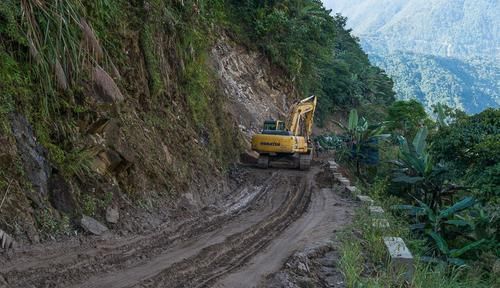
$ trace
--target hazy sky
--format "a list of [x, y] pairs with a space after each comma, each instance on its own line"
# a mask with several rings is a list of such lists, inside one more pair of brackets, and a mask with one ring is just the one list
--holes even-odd
[[[322, 0], [323, 4], [324, 4], [325, 8], [330, 9], [333, 7], [332, 3], [336, 0]], [[334, 10], [333, 12], [335, 12]]]

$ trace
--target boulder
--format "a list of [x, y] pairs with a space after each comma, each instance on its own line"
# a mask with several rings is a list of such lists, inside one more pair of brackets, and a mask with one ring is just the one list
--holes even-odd
[[97, 235], [101, 235], [105, 233], [110, 230], [107, 227], [101, 223], [93, 218], [85, 215], [83, 215], [80, 221], [81, 227], [86, 231], [92, 234]]
[[106, 210], [106, 221], [109, 223], [115, 224], [118, 223], [119, 217], [119, 212], [118, 208], [111, 206], [109, 206]]
[[180, 198], [179, 202], [177, 204], [178, 207], [184, 210], [188, 210], [186, 211], [192, 210], [196, 210], [197, 207], [196, 202], [194, 198], [192, 193], [184, 193]]

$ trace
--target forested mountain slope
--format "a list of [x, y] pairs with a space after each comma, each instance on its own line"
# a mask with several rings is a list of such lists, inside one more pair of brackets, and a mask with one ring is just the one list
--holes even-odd
[[[363, 47], [377, 64], [385, 69], [396, 81], [396, 92], [400, 99], [416, 98], [424, 102], [428, 111], [433, 110], [430, 106], [438, 101], [462, 109], [469, 113], [479, 112], [488, 107], [498, 107], [500, 103], [500, 91], [498, 85], [500, 81], [500, 71], [497, 63], [500, 58], [500, 26], [498, 14], [500, 7], [499, 1], [481, 0], [438, 0], [426, 1], [412, 0], [408, 1], [392, 0], [377, 1], [362, 0], [358, 1], [325, 1], [326, 6], [333, 9], [333, 13], [339, 12], [348, 17], [348, 25], [360, 39]], [[431, 73], [434, 79], [425, 80]], [[415, 79], [409, 79], [410, 75]]]
[[428, 1], [414, 0], [405, 1], [399, 0], [386, 0], [382, 1], [372, 0], [348, 1], [325, 1], [328, 7], [349, 17], [349, 25], [362, 39], [368, 41], [377, 51], [391, 52], [399, 50], [457, 58], [468, 58], [476, 56], [480, 56], [498, 60], [500, 56], [500, 21], [498, 15], [500, 8], [500, 2], [492, 0], [432, 0]]
[[500, 83], [499, 79], [500, 67], [497, 62], [480, 59], [463, 60], [430, 55], [407, 52], [395, 52], [388, 54], [370, 54], [371, 61], [376, 65], [387, 71], [393, 78], [395, 82], [395, 90], [400, 99], [417, 99], [429, 109], [438, 103], [443, 103], [450, 107], [455, 107], [470, 113], [479, 113], [487, 107], [500, 107]]

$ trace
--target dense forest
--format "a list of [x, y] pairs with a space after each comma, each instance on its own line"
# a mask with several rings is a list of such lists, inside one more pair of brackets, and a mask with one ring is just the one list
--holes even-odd
[[426, 108], [428, 112], [432, 113], [432, 107], [438, 103], [457, 108], [471, 114], [480, 112], [489, 107], [496, 107], [500, 105], [500, 83], [498, 79], [500, 68], [496, 62], [485, 59], [472, 59], [466, 60], [405, 52], [396, 52], [388, 54], [379, 54], [367, 48], [372, 62], [386, 71], [394, 79], [395, 85], [394, 89], [399, 99], [418, 99]]
[[[495, 281], [500, 249], [499, 227], [500, 175], [499, 165], [500, 143], [500, 110], [490, 108], [478, 114], [469, 116], [462, 111], [438, 104], [434, 107], [435, 121], [426, 113], [423, 105], [415, 100], [396, 101], [384, 111], [387, 116], [380, 122], [358, 114], [356, 109], [351, 110], [347, 125], [337, 124], [343, 129], [343, 133], [317, 137], [322, 146], [333, 150], [358, 178], [358, 184], [368, 194], [377, 200], [396, 217], [392, 225], [400, 225], [396, 230], [405, 237], [424, 263], [434, 263], [457, 277], [446, 285], [453, 287], [490, 287]], [[364, 240], [376, 247], [378, 242], [372, 239], [378, 235], [362, 224], [364, 220], [360, 219], [358, 226], [365, 230]], [[431, 287], [444, 287], [435, 280], [428, 278]], [[378, 281], [384, 285], [397, 285], [381, 277]], [[456, 267], [471, 267], [461, 272], [450, 272]], [[356, 273], [352, 277], [356, 283], [363, 282]], [[373, 257], [379, 257], [377, 248], [371, 248]]]
[[361, 38], [365, 39], [379, 51], [383, 53], [401, 51], [463, 59], [478, 57], [494, 60], [499, 58], [498, 46], [499, 32], [495, 27], [499, 26], [498, 11], [500, 7], [498, 1], [484, 0], [430, 0], [425, 2], [417, 0], [331, 0], [326, 0], [326, 6], [349, 17], [350, 26]]
[[361, 45], [375, 64], [385, 70], [395, 80], [395, 91], [398, 99], [416, 99], [423, 103], [428, 112], [432, 112], [432, 106], [439, 102], [471, 113], [478, 113], [489, 107], [498, 107], [500, 103], [499, 70], [498, 61], [500, 56], [498, 46], [500, 36], [498, 29], [492, 28], [499, 25], [496, 11], [500, 9], [498, 1], [478, 0], [449, 0], [415, 1], [387, 0], [382, 1], [360, 0], [358, 1], [325, 1], [327, 6], [349, 18], [348, 25], [361, 40]]

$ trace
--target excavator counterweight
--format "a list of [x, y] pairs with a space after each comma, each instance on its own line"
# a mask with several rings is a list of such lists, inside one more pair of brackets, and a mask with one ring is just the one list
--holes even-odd
[[317, 96], [311, 96], [293, 104], [286, 122], [278, 120], [266, 120], [261, 133], [253, 135], [252, 140], [252, 149], [259, 153], [258, 166], [262, 168], [266, 168], [270, 166], [275, 167], [300, 168], [302, 170], [309, 169], [312, 158], [313, 148], [310, 137], [312, 131], [314, 115], [317, 103]]

